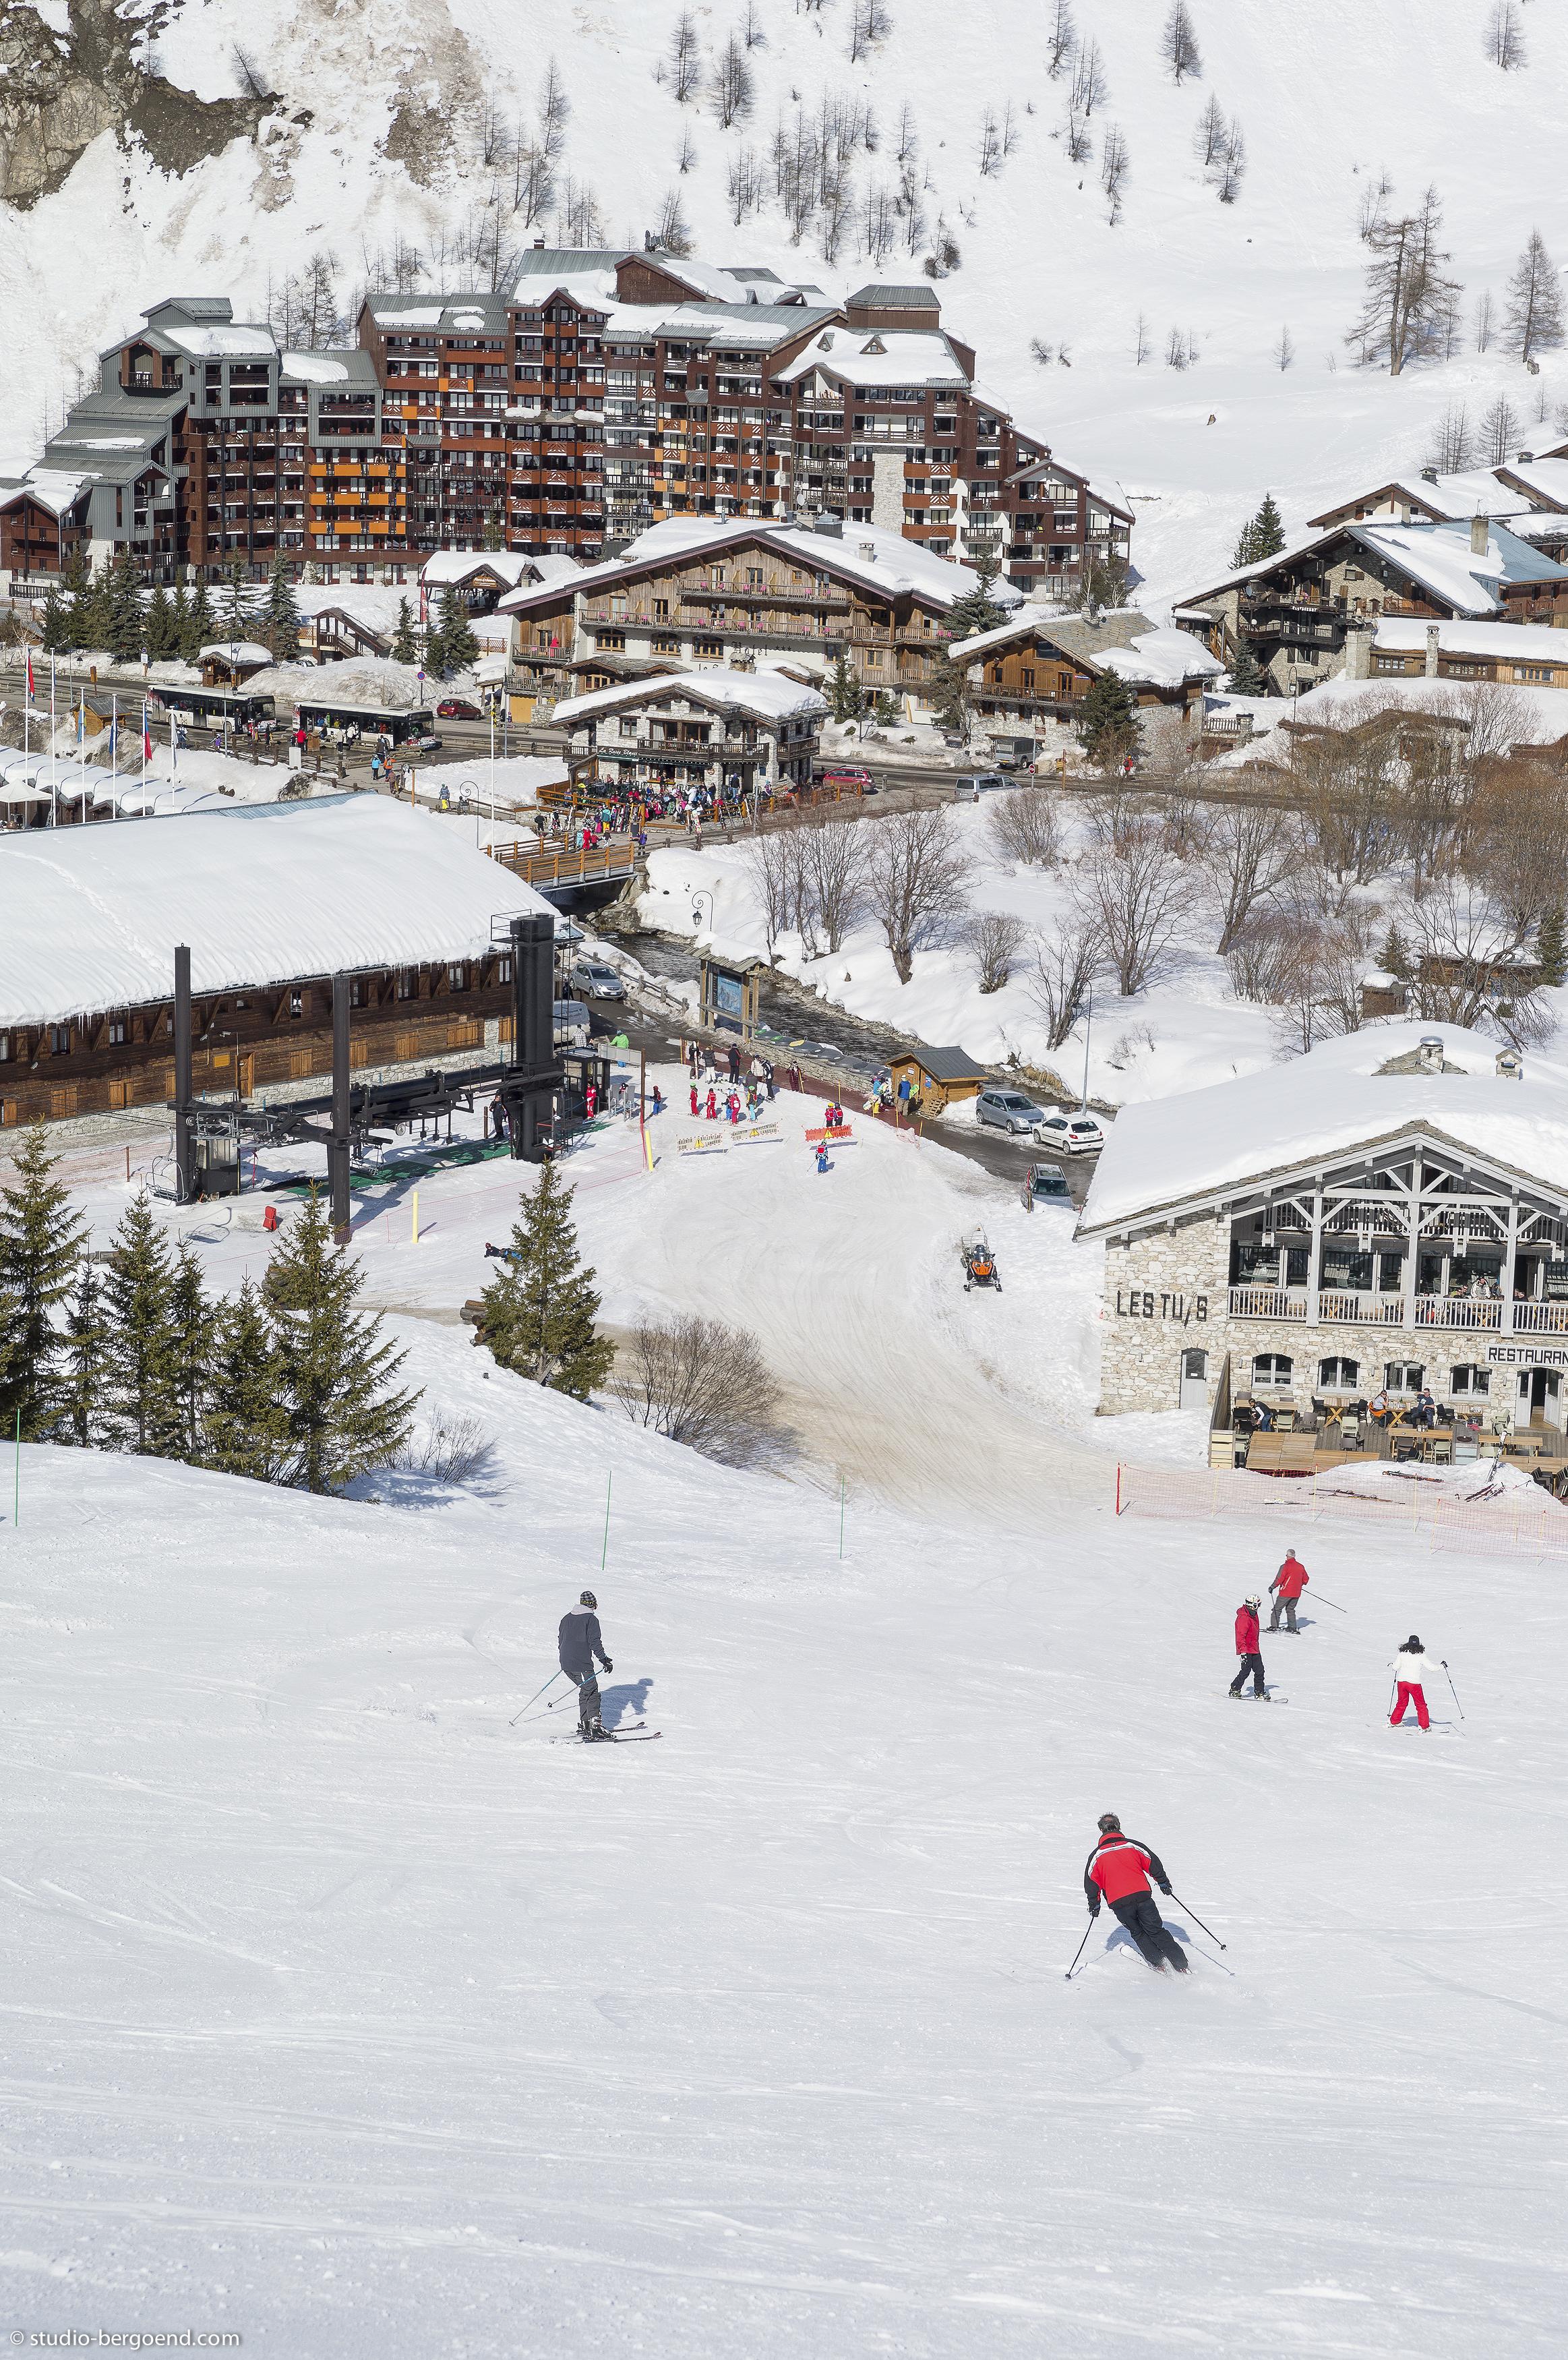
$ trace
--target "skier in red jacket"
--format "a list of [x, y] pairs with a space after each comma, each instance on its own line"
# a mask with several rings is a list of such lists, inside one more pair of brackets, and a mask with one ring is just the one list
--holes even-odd
[[1261, 1600], [1255, 1594], [1247, 1599], [1236, 1612], [1235, 1626], [1235, 1645], [1239, 1661], [1236, 1678], [1228, 1692], [1234, 1698], [1239, 1698], [1248, 1673], [1254, 1677], [1253, 1694], [1258, 1700], [1268, 1700], [1263, 1663], [1259, 1648], [1259, 1612]]
[[1162, 1972], [1167, 1960], [1180, 1973], [1188, 1972], [1187, 1957], [1163, 1922], [1149, 1889], [1149, 1876], [1167, 1896], [1171, 1888], [1158, 1855], [1151, 1849], [1123, 1835], [1117, 1815], [1105, 1812], [1098, 1820], [1100, 1838], [1084, 1868], [1084, 1889], [1091, 1918], [1096, 1918], [1105, 1898], [1149, 1967]]
[[1282, 1612], [1286, 1618], [1286, 1628], [1291, 1634], [1299, 1634], [1296, 1618], [1297, 1602], [1309, 1581], [1309, 1575], [1296, 1555], [1292, 1545], [1288, 1550], [1286, 1557], [1269, 1587], [1275, 1597], [1269, 1627], [1271, 1633], [1279, 1629]]

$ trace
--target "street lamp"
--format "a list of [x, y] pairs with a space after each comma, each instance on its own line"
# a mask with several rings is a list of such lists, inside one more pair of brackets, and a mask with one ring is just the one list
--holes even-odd
[[715, 919], [713, 894], [706, 889], [699, 889], [692, 893], [691, 914], [694, 930], [700, 926], [701, 915], [699, 904], [705, 900], [709, 906], [708, 930], [711, 935], [714, 929]]
[[1088, 990], [1086, 1002], [1081, 1004], [1075, 1012], [1083, 1015], [1085, 1026], [1083, 1076], [1080, 1109], [1080, 1114], [1086, 1113], [1089, 1074], [1090, 1044], [1092, 1031], [1093, 1003], [1093, 986]]

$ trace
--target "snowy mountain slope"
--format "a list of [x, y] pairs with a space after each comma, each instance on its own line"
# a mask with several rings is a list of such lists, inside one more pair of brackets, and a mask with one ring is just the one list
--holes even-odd
[[[1228, 1703], [1231, 1608], [1275, 1561], [1244, 1528], [1117, 1522], [1086, 1492], [1048, 1515], [977, 1484], [995, 1437], [975, 1410], [931, 1459], [920, 1513], [853, 1491], [842, 1562], [834, 1502], [807, 1486], [725, 1471], [510, 1379], [428, 1317], [398, 1323], [431, 1400], [481, 1414], [497, 1438], [488, 1475], [457, 1494], [383, 1479], [384, 1502], [317, 1502], [164, 1466], [25, 1450], [20, 1527], [0, 1523], [7, 1663], [5, 2270], [11, 2331], [229, 2329], [295, 2360], [642, 2352], [659, 2355], [1146, 2354], [1152, 2343], [1225, 2355], [1532, 2355], [1555, 2350], [1562, 2300], [1551, 2161], [1563, 2026], [1549, 1984], [1564, 1879], [1550, 1845], [1526, 1852], [1565, 1770], [1560, 1714], [1526, 1666], [1562, 1654], [1562, 1601], [1537, 1569], [1342, 1533], [1302, 1554], [1345, 1615], [1306, 1601], [1303, 1636], [1265, 1650], [1288, 1707]], [[902, 1203], [905, 1275], [875, 1271], [887, 1358], [860, 1362], [885, 1420], [959, 1359], [922, 1268], [974, 1199], [947, 1156], [885, 1141], [821, 1181], [797, 1145], [645, 1173], [610, 1131], [572, 1159], [585, 1234], [617, 1291], [707, 1282], [712, 1302], [755, 1305], [769, 1343], [800, 1317], [855, 1345], [841, 1263], [811, 1279], [829, 1204], [854, 1235]], [[1072, 1984], [1084, 1854], [1106, 1807], [1148, 1838], [1228, 1951], [1169, 1906], [1197, 1961], [1190, 1986], [1153, 1979], [1100, 1924]], [[430, 1309], [482, 1273], [495, 1165], [421, 1183], [421, 1246], [407, 1245], [407, 1199], [360, 1218], [373, 1280]], [[663, 1729], [636, 1752], [550, 1744], [556, 1715], [506, 1724], [550, 1668], [555, 1622], [591, 1580], [614, 1658], [607, 1715]], [[1385, 1655], [1413, 1623], [1454, 1663], [1468, 1720], [1439, 1698], [1432, 1735], [1382, 1727]], [[193, 1226], [214, 1278], [232, 1281], [246, 1243], [218, 1210]], [[71, 1158], [95, 1223], [115, 1212], [108, 1147]], [[796, 1296], [770, 1314], [756, 1272], [761, 1234]], [[1038, 1221], [1008, 1251], [1046, 1274], [1052, 1251]]]
[[[474, 275], [462, 256], [537, 235], [580, 235], [588, 191], [605, 237], [639, 243], [673, 191], [697, 251], [713, 259], [753, 258], [843, 289], [868, 275], [914, 275], [942, 224], [962, 258], [942, 289], [948, 323], [979, 348], [983, 375], [1064, 453], [1139, 495], [1138, 562], [1155, 594], [1199, 585], [1226, 559], [1237, 521], [1271, 486], [1293, 522], [1345, 482], [1421, 462], [1435, 419], [1454, 401], [1477, 416], [1505, 389], [1527, 442], [1568, 394], [1568, 364], [1551, 355], [1534, 379], [1496, 348], [1388, 379], [1356, 368], [1343, 341], [1359, 305], [1358, 207], [1369, 180], [1386, 170], [1402, 204], [1434, 180], [1445, 200], [1454, 270], [1473, 298], [1502, 286], [1533, 224], [1555, 239], [1556, 129], [1568, 92], [1568, 19], [1539, 0], [1519, 8], [1527, 66], [1508, 73], [1487, 62], [1478, 0], [1430, 0], [1418, 11], [1324, 0], [1306, 19], [1267, 0], [1191, 0], [1204, 73], [1174, 86], [1159, 50], [1168, 0], [1077, 0], [1080, 33], [1099, 43], [1106, 96], [1086, 123], [1093, 156], [1070, 162], [1063, 129], [1070, 78], [1047, 75], [1044, 12], [1031, 0], [985, 0], [958, 21], [932, 0], [887, 0], [888, 32], [856, 61], [847, 52], [866, 0], [756, 0], [752, 113], [724, 130], [705, 91], [713, 60], [746, 14], [741, 0], [692, 11], [702, 77], [691, 104], [676, 104], [669, 66], [674, 1], [593, 0], [566, 15], [528, 1], [505, 13], [458, 0], [185, 2], [150, 20], [136, 57], [203, 101], [270, 91], [274, 108], [256, 130], [178, 174], [155, 166], [137, 134], [98, 133], [57, 190], [11, 216], [0, 253], [7, 456], [70, 395], [74, 366], [166, 291], [225, 287], [253, 308], [323, 246], [338, 257], [342, 291], [387, 274], [400, 239], [448, 281]], [[771, 194], [770, 142], [824, 103], [874, 112], [876, 148], [855, 147], [845, 168], [844, 223], [829, 261], [820, 210], [796, 246]], [[553, 168], [557, 201], [533, 224], [512, 213], [517, 136], [538, 146], [539, 93], [552, 56], [570, 106]], [[1192, 133], [1211, 94], [1244, 133], [1247, 162], [1236, 203], [1221, 204], [1194, 160]], [[908, 104], [922, 235], [875, 259], [866, 232], [898, 194], [900, 113]], [[1130, 158], [1121, 222], [1111, 228], [1099, 173], [1113, 125]], [[733, 223], [729, 177], [748, 149], [768, 198], [758, 216]], [[1161, 359], [1173, 329], [1196, 344], [1197, 365], [1179, 373]], [[1008, 153], [981, 171], [987, 110]], [[1032, 340], [1069, 354], [1071, 368], [1030, 359]], [[1297, 356], [1282, 374], [1274, 355], [1284, 327]], [[1139, 314], [1150, 351], [1136, 365]]]

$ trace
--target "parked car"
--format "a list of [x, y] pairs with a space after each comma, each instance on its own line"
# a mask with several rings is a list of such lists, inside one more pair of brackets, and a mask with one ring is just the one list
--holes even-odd
[[469, 701], [459, 698], [452, 698], [441, 702], [436, 708], [437, 717], [441, 719], [457, 719], [468, 721], [479, 721], [485, 717], [480, 708]]
[[854, 790], [863, 793], [874, 791], [874, 782], [870, 772], [861, 766], [827, 765], [820, 772], [821, 783], [829, 787], [836, 787], [842, 791]]
[[1059, 1164], [1045, 1163], [1032, 1163], [1027, 1167], [1021, 1193], [1026, 1209], [1032, 1209], [1036, 1204], [1050, 1203], [1070, 1207], [1072, 1200], [1068, 1183]]
[[1048, 1119], [1046, 1110], [1020, 1092], [994, 1086], [978, 1093], [975, 1103], [977, 1120], [983, 1125], [1000, 1129], [1011, 1135], [1036, 1135]]
[[1094, 1117], [1084, 1112], [1069, 1112], [1054, 1109], [1038, 1122], [1035, 1134], [1043, 1144], [1069, 1153], [1097, 1153], [1105, 1144], [1103, 1128]]
[[574, 993], [584, 999], [624, 1000], [626, 996], [624, 983], [616, 970], [603, 961], [581, 958], [573, 962], [567, 979]]

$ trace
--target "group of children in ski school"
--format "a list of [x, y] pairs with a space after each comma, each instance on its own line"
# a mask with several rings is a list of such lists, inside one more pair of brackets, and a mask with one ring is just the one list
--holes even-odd
[[[1418, 1635], [1411, 1633], [1388, 1666], [1394, 1681], [1390, 1726], [1401, 1725], [1407, 1708], [1413, 1706], [1420, 1729], [1426, 1732], [1431, 1725], [1425, 1689], [1426, 1682], [1435, 1682], [1440, 1660], [1424, 1648]], [[1255, 1700], [1269, 1701], [1260, 1648], [1260, 1598], [1255, 1593], [1245, 1599], [1236, 1612], [1235, 1646], [1238, 1661], [1236, 1675], [1227, 1693], [1239, 1700], [1250, 1672]], [[1269, 1588], [1274, 1600], [1269, 1629], [1271, 1633], [1279, 1629], [1282, 1614], [1288, 1633], [1298, 1636], [1297, 1604], [1310, 1579], [1292, 1545]], [[1447, 1677], [1446, 1660], [1441, 1660], [1441, 1668]]]

